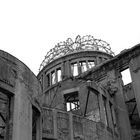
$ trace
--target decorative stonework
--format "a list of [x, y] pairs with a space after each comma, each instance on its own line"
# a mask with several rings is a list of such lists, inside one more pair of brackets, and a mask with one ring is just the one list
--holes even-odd
[[109, 96], [114, 96], [115, 94], [118, 90], [116, 78], [115, 79], [114, 74], [113, 76], [111, 71], [107, 76], [105, 82], [102, 84], [101, 85], [103, 88], [104, 89], [111, 95]]
[[114, 54], [111, 50], [110, 45], [106, 42], [100, 39], [95, 39], [93, 36], [89, 35], [81, 37], [78, 35], [75, 40], [74, 42], [71, 38], [69, 38], [65, 41], [59, 43], [52, 49], [46, 54], [45, 58], [41, 64], [39, 70], [40, 70], [49, 63], [58, 58], [71, 53], [82, 51], [99, 51], [104, 52], [110, 55], [114, 56]]
[[110, 95], [110, 96], [114, 96], [115, 94], [118, 90], [118, 88], [116, 86], [116, 81], [113, 79], [109, 80], [106, 84], [106, 88], [108, 92]]

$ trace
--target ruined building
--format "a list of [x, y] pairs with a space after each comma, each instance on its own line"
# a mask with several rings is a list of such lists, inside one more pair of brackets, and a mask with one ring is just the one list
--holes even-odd
[[[52, 49], [48, 52], [40, 67], [39, 73], [36, 77], [28, 67], [15, 57], [3, 51], [0, 51], [0, 140], [139, 140], [140, 138], [140, 79], [140, 44], [126, 50], [115, 56], [110, 47], [109, 44], [102, 40], [96, 39], [91, 36], [85, 36], [83, 37], [77, 36], [74, 41], [70, 38], [63, 42], [59, 43]], [[123, 80], [122, 73], [126, 70], [130, 71], [132, 81], [126, 85]]]

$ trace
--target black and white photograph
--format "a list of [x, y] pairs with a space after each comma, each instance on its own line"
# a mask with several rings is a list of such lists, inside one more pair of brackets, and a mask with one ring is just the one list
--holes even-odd
[[140, 140], [140, 0], [45, 0], [1, 0], [0, 3], [0, 140]]

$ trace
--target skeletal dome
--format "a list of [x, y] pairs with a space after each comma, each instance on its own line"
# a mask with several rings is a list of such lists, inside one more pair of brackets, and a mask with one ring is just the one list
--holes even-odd
[[107, 42], [100, 39], [95, 39], [93, 36], [89, 35], [81, 37], [79, 34], [75, 39], [74, 41], [70, 38], [69, 38], [65, 41], [61, 42], [56, 45], [55, 46], [55, 47], [48, 52], [47, 53], [44, 60], [42, 62], [40, 66], [39, 71], [41, 70], [48, 64], [54, 60], [60, 57], [73, 53], [83, 51], [97, 51], [106, 53], [112, 56], [114, 56], [114, 53], [112, 51], [110, 46]]

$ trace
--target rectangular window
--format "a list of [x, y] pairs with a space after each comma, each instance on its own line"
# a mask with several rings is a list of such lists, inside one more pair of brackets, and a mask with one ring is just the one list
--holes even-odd
[[80, 105], [78, 96], [78, 92], [72, 92], [74, 93], [69, 93], [64, 95], [66, 105], [66, 109], [67, 111], [71, 111], [80, 109]]
[[107, 102], [106, 97], [102, 96], [103, 100], [103, 108], [105, 115], [105, 123], [108, 127], [109, 125], [108, 117], [107, 110]]
[[50, 85], [50, 74], [47, 74], [46, 79], [47, 77], [47, 87], [51, 86]]
[[51, 73], [51, 83], [52, 85], [56, 83], [56, 78], [55, 71], [54, 71], [52, 72]]
[[61, 74], [62, 76], [61, 69], [62, 68], [58, 68], [57, 71], [57, 82], [60, 82], [62, 79]]
[[91, 68], [95, 66], [95, 62], [91, 60], [89, 60], [88, 63], [89, 68]]
[[133, 96], [129, 96], [129, 98], [125, 103], [126, 103], [128, 113], [131, 126], [133, 133], [134, 131], [134, 136], [138, 137], [137, 136], [137, 132], [140, 132], [140, 117], [138, 112], [137, 103], [135, 98], [130, 98], [131, 97]]
[[71, 71], [73, 76], [77, 76], [78, 74], [78, 64], [76, 63], [72, 63], [71, 66]]
[[79, 62], [81, 69], [82, 74], [83, 72], [87, 71], [86, 61], [83, 61]]
[[121, 72], [122, 76], [122, 78], [124, 85], [128, 85], [127, 84], [132, 82], [132, 81], [129, 68]]

